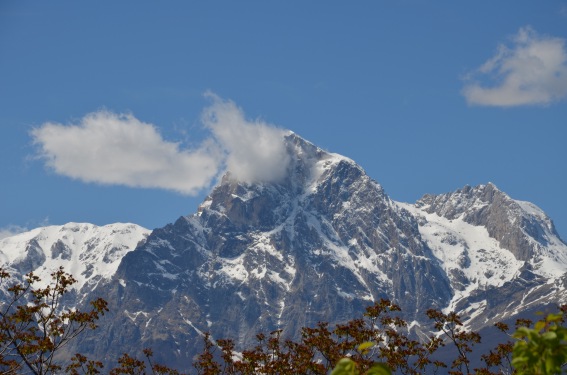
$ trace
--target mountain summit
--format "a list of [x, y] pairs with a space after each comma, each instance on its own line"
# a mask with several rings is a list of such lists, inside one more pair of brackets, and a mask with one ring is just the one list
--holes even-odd
[[195, 213], [154, 231], [133, 251], [125, 252], [112, 278], [105, 278], [83, 294], [101, 296], [109, 301], [110, 311], [96, 332], [79, 343], [81, 351], [110, 360], [128, 347], [135, 354], [145, 347], [154, 347], [157, 359], [179, 367], [186, 366], [202, 348], [200, 337], [206, 330], [215, 338], [233, 338], [240, 349], [254, 343], [256, 333], [282, 329], [284, 337], [297, 338], [301, 327], [314, 325], [319, 321], [342, 322], [354, 316], [375, 300], [389, 298], [401, 306], [407, 320], [417, 330], [427, 330], [426, 309], [433, 308], [454, 310], [463, 315], [468, 325], [475, 330], [545, 304], [567, 301], [567, 247], [558, 236], [550, 219], [533, 204], [513, 200], [491, 184], [463, 188], [452, 193], [425, 196], [414, 204], [397, 203], [351, 159], [324, 151], [291, 132], [283, 138], [287, 153], [285, 174], [269, 181], [241, 181], [228, 171]]
[[126, 253], [133, 250], [149, 235], [150, 231], [137, 225], [119, 223], [101, 226], [85, 223], [68, 223], [61, 226], [49, 226], [36, 229], [0, 240], [0, 267], [6, 267], [12, 275], [19, 277], [32, 271], [42, 279], [42, 286], [49, 282], [51, 273], [61, 267], [72, 274], [77, 281], [74, 287], [75, 292], [81, 293], [84, 287], [87, 294], [99, 282], [109, 280], [116, 271], [120, 262]]
[[567, 246], [558, 235], [551, 220], [544, 212], [532, 203], [514, 200], [491, 183], [474, 187], [467, 186], [452, 193], [437, 195], [426, 195], [413, 205], [399, 204], [411, 212], [419, 220], [421, 236], [431, 249], [450, 279], [454, 296], [446, 309], [460, 312], [468, 318], [470, 327], [478, 329], [500, 320], [506, 319], [523, 311], [552, 303], [565, 303], [567, 299], [566, 285], [567, 281]]

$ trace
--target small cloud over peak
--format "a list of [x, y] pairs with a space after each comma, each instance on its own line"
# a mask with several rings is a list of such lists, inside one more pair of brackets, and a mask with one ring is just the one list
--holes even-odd
[[530, 25], [520, 29], [511, 39], [512, 45], [508, 46], [503, 44], [499, 45], [496, 54], [477, 69], [469, 74], [462, 92], [469, 104], [476, 105], [508, 107], [526, 105], [547, 105], [562, 99], [567, 96], [567, 52], [564, 39], [538, 34]]
[[211, 130], [215, 139], [226, 153], [226, 168], [233, 176], [239, 180], [250, 182], [259, 181], [270, 181], [279, 180], [285, 175], [290, 158], [287, 152], [284, 142], [284, 137], [289, 132], [260, 120], [247, 120], [242, 110], [232, 101], [226, 101], [211, 93], [207, 93], [208, 97], [212, 99], [212, 105], [205, 109], [202, 116], [202, 120], [205, 126]]
[[245, 118], [243, 111], [231, 101], [224, 100], [211, 93], [206, 93], [213, 103], [203, 111], [202, 123], [212, 133], [195, 148], [182, 148], [180, 142], [169, 142], [163, 139], [156, 125], [140, 121], [131, 114], [122, 114], [104, 110], [91, 113], [72, 124], [63, 124], [48, 122], [31, 130], [30, 135], [38, 149], [37, 156], [55, 173], [88, 183], [171, 190], [182, 194], [193, 195], [206, 188], [227, 168], [234, 177], [247, 182], [276, 180], [284, 175], [289, 159], [283, 141], [285, 131], [259, 120], [250, 121]]

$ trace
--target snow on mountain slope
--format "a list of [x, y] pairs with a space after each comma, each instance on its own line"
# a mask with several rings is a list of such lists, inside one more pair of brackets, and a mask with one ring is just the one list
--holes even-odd
[[[467, 186], [454, 192], [437, 195], [426, 195], [416, 202], [415, 206], [428, 213], [433, 213], [450, 220], [461, 217], [463, 221], [476, 226], [483, 226], [487, 229], [490, 236], [498, 241], [502, 247], [511, 251], [517, 259], [531, 262], [542, 253], [548, 253], [543, 249], [553, 244], [562, 253], [565, 244], [559, 237], [551, 220], [536, 206], [530, 203], [513, 200], [491, 183], [474, 187]], [[556, 260], [561, 263], [562, 259]]]
[[50, 226], [39, 228], [0, 240], [0, 267], [4, 267], [15, 276], [24, 274], [32, 271], [42, 279], [40, 285], [46, 285], [50, 280], [50, 274], [61, 266], [69, 273], [73, 275], [78, 281], [73, 287], [77, 290], [81, 290], [86, 285], [93, 286], [102, 279], [108, 279], [113, 276], [120, 262], [125, 254], [133, 250], [139, 243], [144, 241], [151, 231], [134, 224], [127, 224], [117, 223], [99, 227], [92, 224], [80, 223], [70, 223], [60, 226]]
[[535, 248], [533, 261], [529, 262], [533, 265], [534, 273], [551, 278], [556, 278], [564, 275], [567, 271], [567, 245], [561, 239], [557, 233], [551, 220], [543, 211], [533, 203], [523, 201], [513, 200], [522, 210], [521, 214], [525, 221], [532, 223], [532, 229], [535, 223], [539, 223], [540, 231], [539, 238], [534, 237], [529, 230], [523, 229], [524, 233], [528, 236], [533, 247]]
[[454, 293], [446, 311], [458, 310], [464, 306], [470, 309], [464, 313], [485, 308], [486, 300], [471, 304], [466, 301], [474, 295], [481, 296], [514, 283], [522, 283], [525, 277], [538, 279], [538, 283], [550, 285], [561, 283], [560, 279], [567, 275], [567, 246], [559, 237], [551, 221], [544, 212], [532, 203], [514, 200], [500, 190], [492, 183], [475, 187], [467, 186], [454, 192], [440, 195], [426, 195], [415, 204], [399, 203], [397, 205], [412, 213], [418, 220], [420, 234], [438, 260], [449, 279]]
[[427, 243], [449, 278], [453, 289], [455, 293], [446, 311], [454, 311], [457, 303], [464, 298], [466, 298], [475, 290], [501, 286], [506, 282], [517, 276], [524, 262], [517, 260], [509, 250], [503, 249], [495, 239], [490, 237], [485, 227], [472, 225], [459, 218], [450, 220], [433, 213], [428, 213], [410, 204], [398, 203], [401, 207], [405, 208], [418, 218], [419, 230], [422, 237]]

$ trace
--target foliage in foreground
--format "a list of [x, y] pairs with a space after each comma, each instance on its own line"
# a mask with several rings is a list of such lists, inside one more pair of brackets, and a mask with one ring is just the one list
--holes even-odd
[[[37, 288], [33, 287], [40, 279], [32, 273], [27, 274], [23, 283], [15, 283], [7, 288], [8, 296], [7, 301], [3, 301], [0, 307], [0, 371], [4, 374], [20, 373], [25, 372], [35, 374], [47, 374], [56, 373], [62, 370], [62, 366], [55, 359], [55, 354], [59, 351], [71, 340], [87, 329], [96, 329], [95, 321], [107, 311], [107, 303], [102, 299], [92, 300], [90, 310], [83, 312], [72, 309], [60, 309], [61, 299], [68, 291], [70, 286], [77, 281], [70, 275], [60, 269], [53, 273], [51, 282], [46, 288]], [[0, 281], [4, 282], [9, 279], [9, 274], [0, 268]]]
[[[193, 364], [194, 370], [198, 375], [277, 374], [388, 375], [392, 373], [408, 375], [433, 374], [443, 371], [453, 375], [466, 374], [490, 375], [501, 374], [561, 374], [567, 363], [567, 329], [564, 325], [567, 314], [567, 306], [562, 306], [559, 313], [549, 315], [534, 324], [526, 320], [517, 320], [515, 333], [511, 334], [508, 326], [500, 322], [495, 327], [508, 335], [509, 340], [498, 344], [488, 353], [481, 355], [482, 365], [474, 369], [470, 357], [481, 338], [479, 334], [465, 329], [459, 316], [453, 313], [445, 314], [437, 310], [428, 310], [427, 314], [437, 332], [418, 340], [408, 334], [408, 325], [400, 316], [400, 307], [387, 300], [381, 300], [366, 309], [362, 316], [332, 327], [323, 321], [313, 328], [302, 328], [300, 341], [283, 339], [281, 329], [267, 334], [257, 334], [257, 346], [237, 353], [233, 340], [213, 340], [209, 334], [204, 335], [204, 348]], [[11, 280], [9, 274], [0, 268], [0, 285], [7, 294], [5, 300], [0, 302], [0, 374], [91, 374], [108, 373], [112, 375], [125, 374], [181, 374], [176, 370], [153, 362], [151, 349], [144, 349], [141, 360], [125, 354], [118, 360], [117, 366], [107, 371], [103, 369], [102, 363], [78, 353], [66, 364], [59, 362], [57, 355], [66, 344], [87, 329], [95, 329], [97, 320], [108, 310], [105, 300], [99, 299], [92, 301], [87, 311], [63, 308], [62, 299], [76, 280], [62, 269], [53, 272], [51, 283], [43, 288], [36, 288], [39, 278], [32, 273], [27, 274], [23, 282], [6, 285]], [[439, 360], [438, 352], [445, 345], [453, 346], [455, 355], [449, 363]]]
[[567, 361], [567, 328], [561, 325], [565, 322], [565, 317], [567, 314], [567, 305], [561, 307], [562, 314], [550, 314], [546, 317], [535, 324], [534, 328], [521, 327], [512, 335], [518, 340], [513, 349], [513, 356], [512, 365], [518, 370], [518, 374], [532, 374], [536, 375], [551, 374], [560, 374]]

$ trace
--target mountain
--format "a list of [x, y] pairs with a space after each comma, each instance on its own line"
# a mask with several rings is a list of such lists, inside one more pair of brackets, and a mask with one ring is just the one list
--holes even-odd
[[[251, 347], [257, 333], [283, 329], [283, 337], [298, 338], [300, 327], [314, 325], [319, 321], [341, 322], [358, 315], [364, 308], [380, 298], [389, 298], [401, 306], [406, 319], [417, 332], [426, 331], [429, 324], [424, 312], [430, 308], [454, 310], [463, 315], [469, 328], [480, 329], [499, 319], [508, 319], [532, 309], [567, 300], [567, 245], [561, 241], [550, 219], [534, 204], [513, 200], [491, 184], [464, 188], [448, 194], [426, 195], [414, 204], [396, 202], [353, 161], [343, 156], [326, 152], [290, 132], [284, 140], [290, 160], [285, 177], [277, 181], [246, 183], [227, 173], [194, 214], [185, 216], [136, 240], [141, 242], [132, 252], [128, 246], [109, 263], [99, 263], [105, 255], [99, 254], [89, 277], [83, 277], [79, 299], [86, 300], [90, 296], [103, 296], [109, 303], [110, 311], [101, 322], [99, 329], [84, 337], [69, 352], [77, 350], [111, 362], [124, 351], [138, 355], [145, 346], [154, 348], [156, 360], [186, 369], [203, 346], [200, 337], [207, 330], [215, 338], [233, 338], [238, 348]], [[57, 245], [49, 245], [51, 253], [35, 251], [31, 239], [12, 249], [11, 268], [30, 269], [42, 263], [41, 257], [63, 259]], [[0, 242], [0, 250], [5, 254], [12, 237]], [[80, 258], [89, 247], [82, 246], [73, 259]], [[108, 234], [106, 239], [120, 243], [119, 237]], [[86, 264], [78, 273], [89, 275]]]
[[78, 280], [74, 287], [74, 292], [86, 296], [101, 282], [108, 281], [115, 273], [121, 260], [127, 252], [134, 250], [136, 246], [144, 241], [151, 231], [134, 224], [124, 224], [118, 223], [99, 227], [92, 224], [80, 223], [69, 223], [61, 226], [51, 226], [39, 228], [0, 240], [0, 266], [4, 267], [13, 276], [20, 277], [32, 271], [42, 279], [38, 286], [48, 285], [50, 278], [50, 274], [61, 266]]
[[456, 311], [468, 318], [468, 325], [475, 330], [496, 322], [505, 320], [526, 310], [560, 302], [567, 303], [567, 246], [560, 238], [550, 218], [540, 209], [532, 203], [512, 199], [492, 183], [475, 187], [467, 186], [452, 193], [437, 195], [426, 195], [413, 205], [399, 204], [411, 212], [419, 221], [421, 235], [440, 263], [451, 282], [453, 297], [446, 310]]

